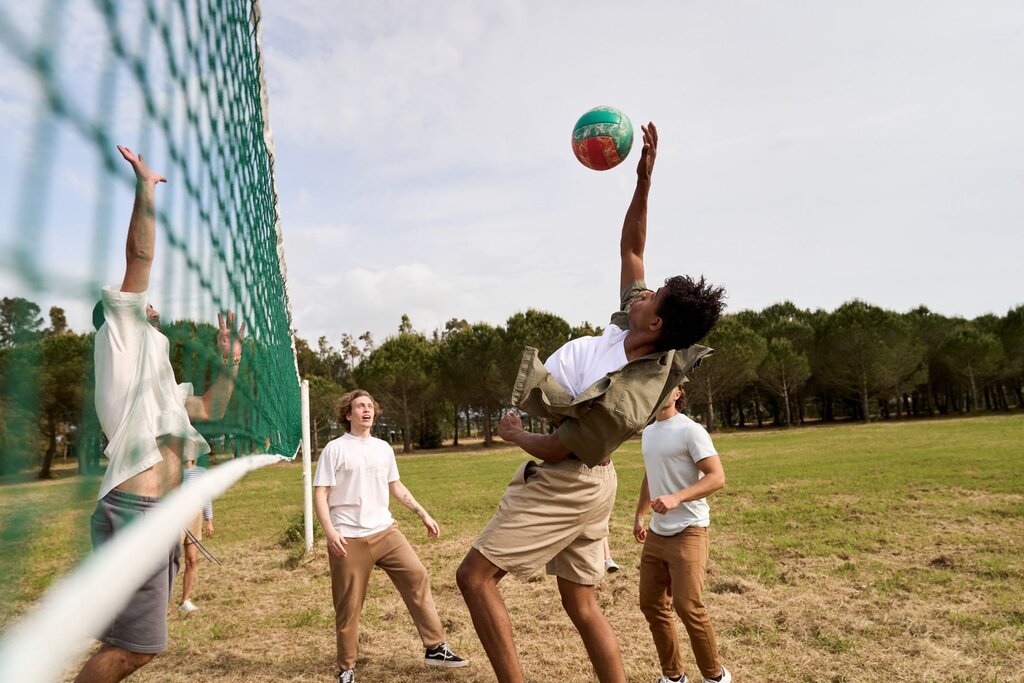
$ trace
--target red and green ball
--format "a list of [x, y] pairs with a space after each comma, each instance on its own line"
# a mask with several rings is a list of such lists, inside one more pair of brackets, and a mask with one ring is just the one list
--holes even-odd
[[630, 120], [620, 111], [611, 107], [601, 106], [592, 109], [579, 118], [574, 127], [572, 138], [572, 146], [577, 159], [587, 167], [596, 170], [607, 170], [617, 165], [626, 158], [631, 148], [633, 137], [633, 130]]

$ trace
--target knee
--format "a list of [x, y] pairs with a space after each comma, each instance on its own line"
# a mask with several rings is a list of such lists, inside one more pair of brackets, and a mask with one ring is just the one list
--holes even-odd
[[483, 593], [488, 587], [497, 583], [496, 575], [489, 571], [489, 565], [485, 562], [480, 562], [479, 557], [471, 552], [463, 560], [456, 572], [456, 582], [463, 596], [467, 601], [474, 597]]
[[186, 571], [190, 572], [194, 572], [198, 566], [198, 562], [197, 558], [187, 556], [185, 560], [185, 567]]
[[149, 663], [155, 658], [155, 654], [131, 652], [123, 649], [121, 653], [122, 669], [128, 673], [136, 671]]
[[702, 619], [706, 613], [705, 607], [701, 599], [697, 599], [688, 598], [686, 599], [677, 599], [673, 601], [673, 605], [676, 611], [684, 622], [688, 622]]
[[639, 604], [640, 610], [645, 617], [649, 620], [659, 617], [664, 613], [664, 606], [660, 601], [645, 600], [641, 597]]
[[475, 571], [466, 557], [456, 571], [456, 583], [464, 597], [470, 594], [481, 586], [481, 576]]
[[593, 592], [586, 591], [582, 592], [577, 591], [571, 593], [563, 592], [560, 594], [561, 604], [564, 610], [573, 622], [586, 621], [592, 618], [597, 614], [600, 614], [600, 609], [597, 604], [596, 597]]
[[421, 589], [424, 588], [429, 589], [430, 581], [429, 573], [426, 568], [421, 566], [418, 570], [412, 573], [411, 578], [412, 582]]

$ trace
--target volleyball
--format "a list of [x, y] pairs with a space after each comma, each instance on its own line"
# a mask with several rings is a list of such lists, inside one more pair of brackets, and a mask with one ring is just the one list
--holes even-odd
[[616, 166], [624, 160], [630, 151], [633, 140], [633, 129], [629, 118], [617, 109], [606, 106], [599, 106], [588, 111], [579, 118], [574, 127], [572, 137], [572, 146], [576, 157], [582, 164], [594, 170], [607, 170]]

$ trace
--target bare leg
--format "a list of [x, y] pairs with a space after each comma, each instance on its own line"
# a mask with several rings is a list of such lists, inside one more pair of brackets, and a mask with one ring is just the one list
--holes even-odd
[[558, 586], [564, 608], [580, 635], [582, 639], [600, 683], [626, 683], [626, 678], [617, 639], [606, 617], [596, 602], [595, 587], [578, 584], [558, 577]]
[[198, 548], [191, 542], [184, 543], [185, 557], [185, 568], [183, 574], [183, 584], [182, 603], [190, 599], [191, 594], [197, 572], [198, 558]]
[[134, 653], [115, 646], [104, 644], [86, 663], [75, 679], [75, 683], [115, 683], [124, 679], [151, 661], [156, 655], [150, 654]]
[[508, 573], [497, 567], [472, 547], [457, 571], [457, 582], [471, 615], [478, 636], [487, 654], [499, 683], [523, 683], [523, 676], [512, 635], [511, 621], [507, 609], [498, 589], [498, 582]]

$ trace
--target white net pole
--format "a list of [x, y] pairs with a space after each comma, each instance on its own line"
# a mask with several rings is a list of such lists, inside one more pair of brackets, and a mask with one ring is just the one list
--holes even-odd
[[59, 680], [87, 641], [100, 635], [113, 619], [128, 603], [138, 587], [167, 560], [169, 548], [179, 542], [182, 531], [207, 501], [217, 497], [250, 471], [283, 460], [280, 455], [257, 455], [236, 459], [212, 469], [164, 497], [153, 510], [122, 530], [81, 563], [75, 571], [51, 587], [39, 603], [5, 633], [0, 641], [0, 682], [32, 683]]
[[310, 421], [309, 386], [308, 380], [302, 379], [301, 384], [302, 422], [302, 461], [303, 475], [304, 509], [305, 552], [311, 551], [313, 544], [313, 506], [311, 474]]

